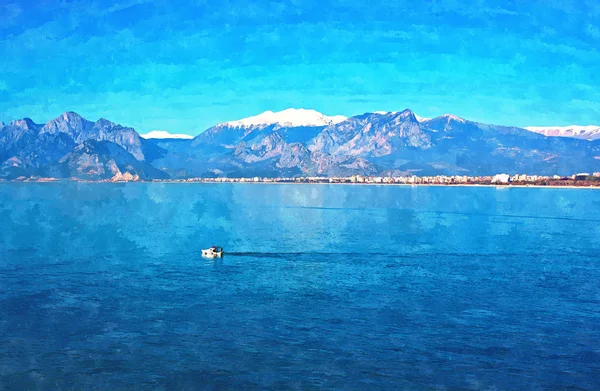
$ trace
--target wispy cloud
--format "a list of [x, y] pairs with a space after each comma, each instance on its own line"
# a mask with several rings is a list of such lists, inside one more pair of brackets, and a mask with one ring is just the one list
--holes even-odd
[[243, 0], [169, 2], [134, 0], [116, 4], [108, 1], [80, 2], [44, 2], [28, 8], [17, 2], [0, 6], [5, 31], [0, 34], [1, 70], [4, 94], [0, 94], [0, 120], [9, 120], [35, 112], [50, 118], [68, 109], [116, 119], [150, 129], [167, 127], [160, 122], [172, 124], [167, 131], [200, 130], [222, 120], [228, 120], [288, 106], [306, 106], [333, 114], [351, 115], [373, 109], [390, 110], [411, 107], [425, 116], [440, 114], [428, 112], [434, 108], [467, 116], [472, 113], [496, 123], [536, 124], [531, 115], [555, 117], [555, 122], [600, 122], [595, 111], [582, 112], [572, 105], [575, 98], [587, 102], [600, 101], [595, 70], [599, 61], [599, 3], [590, 0], [541, 2], [461, 1], [416, 2], [396, 1], [369, 4], [356, 0], [294, 0], [287, 3]]

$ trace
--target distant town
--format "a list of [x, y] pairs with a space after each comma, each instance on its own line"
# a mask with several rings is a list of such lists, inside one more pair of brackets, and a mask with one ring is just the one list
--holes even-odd
[[[345, 183], [368, 184], [398, 184], [417, 185], [421, 184], [442, 185], [464, 185], [468, 184], [477, 185], [527, 185], [550, 186], [600, 186], [600, 172], [591, 173], [580, 173], [569, 176], [548, 176], [517, 174], [516, 175], [502, 174], [491, 176], [446, 176], [442, 175], [432, 176], [406, 176], [392, 177], [355, 175], [350, 177], [306, 177], [272, 178], [255, 177], [251, 178], [193, 178], [177, 180], [166, 180], [170, 182], [200, 182], [219, 183], [223, 182], [266, 183]], [[153, 180], [162, 182], [164, 180]]]
[[[55, 182], [66, 181], [89, 182], [139, 182], [196, 183], [313, 183], [379, 184], [383, 185], [390, 184], [417, 185], [473, 185], [520, 186], [566, 186], [589, 187], [600, 187], [600, 172], [592, 173], [579, 173], [568, 176], [549, 176], [518, 174], [513, 175], [505, 174], [497, 174], [493, 176], [462, 176], [458, 175], [450, 176], [443, 175], [429, 176], [370, 176], [356, 175], [348, 177], [249, 177], [235, 178], [227, 177], [171, 179], [155, 179], [144, 181], [137, 176], [129, 173], [119, 174], [110, 179], [100, 180], [84, 180], [77, 178], [60, 179], [56, 178], [30, 177], [20, 177], [13, 181], [28, 182]], [[7, 181], [0, 178], [0, 182]]]

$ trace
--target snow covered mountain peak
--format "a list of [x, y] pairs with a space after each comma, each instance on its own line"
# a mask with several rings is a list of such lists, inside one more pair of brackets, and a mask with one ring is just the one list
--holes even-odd
[[292, 108], [277, 112], [266, 111], [258, 115], [224, 123], [225, 126], [240, 127], [244, 127], [266, 125], [277, 125], [290, 127], [313, 126], [325, 126], [338, 123], [347, 119], [347, 117], [341, 116], [327, 116], [317, 111], [309, 109], [295, 109]]
[[581, 126], [579, 125], [569, 125], [567, 126], [533, 126], [525, 127], [525, 129], [530, 131], [548, 136], [569, 137], [589, 140], [600, 139], [600, 126], [596, 125]]
[[145, 139], [193, 139], [194, 137], [190, 135], [184, 134], [172, 134], [166, 131], [162, 130], [155, 130], [145, 134], [140, 134], [140, 138], [141, 137]]
[[445, 114], [440, 117], [445, 118], [448, 120], [452, 120], [465, 123], [464, 122], [466, 121], [464, 119], [455, 115], [451, 114]]
[[430, 120], [431, 118], [420, 117], [420, 116], [414, 113], [413, 113], [418, 122], [422, 122]]

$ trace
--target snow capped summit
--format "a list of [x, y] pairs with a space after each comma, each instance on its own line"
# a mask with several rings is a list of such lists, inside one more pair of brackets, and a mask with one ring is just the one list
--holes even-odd
[[278, 112], [266, 111], [259, 115], [245, 118], [240, 120], [227, 122], [222, 125], [234, 127], [246, 127], [260, 125], [272, 125], [276, 124], [282, 126], [292, 127], [311, 126], [325, 126], [338, 123], [348, 118], [340, 115], [336, 116], [326, 116], [314, 110], [306, 109], [295, 109], [291, 108]]
[[141, 137], [145, 139], [193, 139], [194, 137], [190, 135], [184, 134], [172, 134], [166, 131], [162, 130], [155, 130], [145, 134], [140, 134], [140, 138]]
[[594, 125], [583, 126], [575, 125], [571, 125], [567, 126], [533, 126], [525, 127], [525, 129], [530, 131], [548, 136], [570, 137], [574, 138], [590, 140], [600, 139], [600, 126]]
[[414, 113], [413, 113], [418, 122], [422, 122], [426, 121], [431, 120], [431, 118], [421, 117], [418, 115]]
[[462, 118], [452, 114], [445, 114], [440, 117], [445, 118], [449, 120], [453, 120], [461, 122], [465, 122], [466, 121]]

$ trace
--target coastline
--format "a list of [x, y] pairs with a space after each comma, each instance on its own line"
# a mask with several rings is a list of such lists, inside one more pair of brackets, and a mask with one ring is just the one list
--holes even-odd
[[335, 185], [358, 186], [375, 186], [380, 187], [389, 186], [412, 187], [463, 187], [486, 188], [495, 188], [499, 190], [514, 188], [565, 189], [600, 189], [600, 184], [596, 185], [568, 185], [508, 184], [501, 185], [485, 183], [457, 183], [453, 184], [443, 183], [377, 183], [369, 182], [363, 183], [341, 182], [309, 181], [300, 181], [296, 182], [288, 181], [262, 181], [258, 182], [248, 181], [216, 181], [154, 180], [146, 181], [142, 180], [134, 181], [97, 181], [85, 180], [63, 179], [54, 179], [52, 180], [0, 180], [0, 185], [4, 184], [27, 183], [76, 183], [99, 184], [150, 184], [154, 183], [167, 184], [186, 184], [205, 185], [214, 184], [259, 185]]

